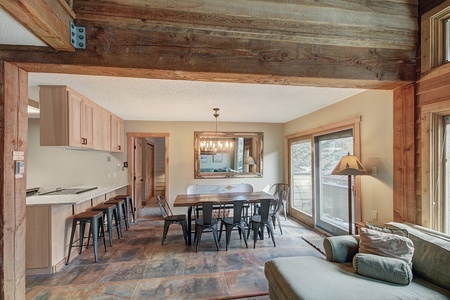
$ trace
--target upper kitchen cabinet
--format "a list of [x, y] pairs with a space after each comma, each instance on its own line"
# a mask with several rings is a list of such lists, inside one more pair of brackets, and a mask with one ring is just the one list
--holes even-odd
[[80, 94], [66, 86], [40, 86], [40, 142], [42, 146], [68, 146], [82, 148], [93, 148], [94, 103]]
[[94, 149], [108, 151], [110, 151], [111, 125], [110, 127], [110, 112], [104, 109], [100, 106], [96, 104], [94, 111]]
[[116, 152], [123, 152], [124, 150], [124, 124], [123, 120], [114, 115], [111, 114], [110, 122], [111, 128], [111, 142], [110, 146], [111, 151]]
[[40, 86], [40, 140], [41, 146], [64, 146], [116, 152], [123, 152], [124, 136], [124, 121], [102, 107], [67, 86]]

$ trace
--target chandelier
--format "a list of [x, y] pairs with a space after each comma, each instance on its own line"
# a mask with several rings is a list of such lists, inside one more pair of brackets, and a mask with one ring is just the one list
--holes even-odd
[[226, 152], [230, 152], [234, 150], [234, 145], [233, 140], [228, 139], [220, 138], [221, 133], [218, 133], [217, 129], [218, 121], [219, 113], [218, 115], [219, 108], [213, 108], [215, 120], [215, 132], [208, 137], [203, 139], [200, 143], [200, 150], [201, 154], [208, 155], [213, 155], [217, 153]]

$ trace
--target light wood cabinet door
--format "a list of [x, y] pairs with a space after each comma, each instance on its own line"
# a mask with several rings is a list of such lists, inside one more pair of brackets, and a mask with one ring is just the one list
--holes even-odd
[[89, 148], [93, 148], [93, 133], [94, 111], [94, 104], [89, 100], [85, 98], [79, 94], [71, 90], [68, 90], [68, 97], [69, 133], [69, 146], [78, 147]]
[[124, 121], [116, 116], [112, 114], [111, 115], [111, 138], [110, 151], [115, 152], [123, 152], [124, 150]]
[[94, 108], [94, 149], [108, 151], [110, 151], [110, 140], [111, 136], [110, 129], [110, 114], [108, 111], [97, 105], [95, 105]]

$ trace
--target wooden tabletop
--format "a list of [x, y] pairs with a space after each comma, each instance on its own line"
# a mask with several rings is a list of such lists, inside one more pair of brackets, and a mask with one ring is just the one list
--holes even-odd
[[193, 206], [196, 202], [216, 201], [222, 203], [226, 203], [234, 201], [254, 201], [260, 199], [268, 198], [273, 199], [273, 196], [267, 193], [262, 191], [256, 192], [247, 192], [227, 193], [211, 194], [207, 194], [177, 195], [177, 196], [174, 202], [174, 207], [184, 207]]

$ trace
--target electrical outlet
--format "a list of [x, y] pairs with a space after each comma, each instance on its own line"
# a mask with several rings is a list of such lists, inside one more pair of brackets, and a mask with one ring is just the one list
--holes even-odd
[[374, 176], [377, 176], [377, 167], [372, 167], [372, 174], [370, 175]]
[[111, 173], [107, 173], [107, 178], [110, 179], [111, 177]]
[[117, 173], [115, 171], [113, 174], [113, 178], [117, 178]]
[[378, 219], [378, 211], [373, 210], [372, 213], [372, 220], [377, 221]]

